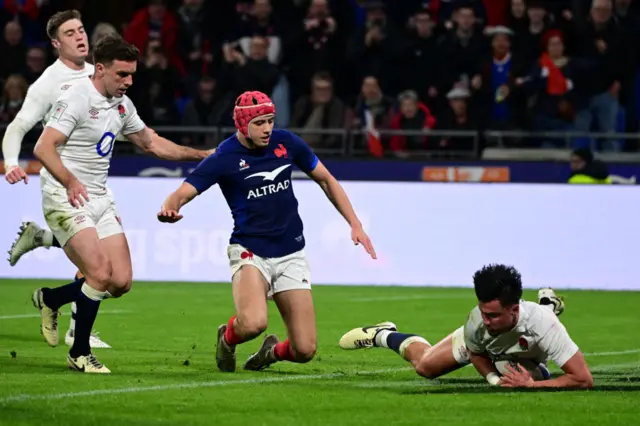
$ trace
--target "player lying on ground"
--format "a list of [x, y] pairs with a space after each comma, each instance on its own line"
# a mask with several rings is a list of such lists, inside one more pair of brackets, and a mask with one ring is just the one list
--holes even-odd
[[118, 297], [128, 292], [132, 284], [132, 270], [130, 254], [113, 195], [107, 186], [108, 171], [116, 135], [121, 134], [146, 152], [167, 160], [201, 160], [211, 153], [180, 146], [162, 139], [152, 139], [151, 133], [139, 117], [133, 104], [125, 94], [130, 85], [137, 66], [138, 50], [118, 36], [107, 36], [95, 45], [93, 54], [95, 69], [93, 77], [79, 81], [62, 95], [54, 105], [54, 111], [35, 147], [34, 153], [44, 166], [41, 172], [43, 212], [49, 226], [68, 257], [84, 275], [83, 280], [54, 289], [37, 289], [32, 299], [42, 314], [42, 331], [48, 343], [55, 346], [58, 338], [56, 321], [59, 307], [75, 300], [77, 305], [76, 329], [74, 341], [67, 358], [70, 368], [89, 373], [110, 373], [109, 369], [99, 362], [91, 352], [89, 338], [101, 301], [109, 297]]
[[316, 352], [316, 329], [309, 268], [303, 249], [305, 245], [302, 222], [298, 212], [298, 205], [291, 183], [292, 165], [296, 165], [317, 182], [351, 227], [351, 236], [354, 244], [362, 244], [371, 257], [376, 258], [375, 252], [342, 187], [319, 160], [304, 141], [294, 134], [285, 130], [274, 130], [275, 107], [267, 95], [260, 92], [246, 92], [237, 98], [234, 110], [234, 118], [238, 132], [218, 146], [217, 151], [200, 164], [178, 189], [166, 199], [157, 218], [163, 222], [175, 222], [181, 219], [180, 208], [218, 182], [232, 213], [235, 224], [228, 249], [236, 314], [218, 328], [217, 363], [219, 370], [232, 373], [236, 368], [235, 346], [255, 338], [267, 328], [267, 297], [273, 298], [287, 327], [288, 339], [281, 343], [275, 335], [267, 335], [258, 352], [250, 356], [244, 365], [246, 370], [262, 370], [277, 361], [309, 362]]
[[[20, 166], [18, 160], [24, 136], [39, 122], [46, 122], [53, 112], [52, 107], [60, 96], [75, 84], [90, 77], [94, 72], [94, 66], [86, 62], [89, 49], [89, 43], [79, 12], [75, 10], [65, 10], [55, 14], [49, 19], [46, 29], [53, 47], [58, 52], [58, 58], [29, 88], [23, 106], [13, 121], [8, 125], [3, 140], [2, 148], [6, 171], [5, 180], [12, 185], [21, 181], [28, 182], [28, 176]], [[9, 263], [13, 267], [23, 255], [38, 247], [61, 247], [51, 231], [41, 229], [34, 221], [21, 224], [17, 237], [9, 251]], [[70, 346], [73, 344], [76, 306], [73, 302], [70, 326], [65, 336], [65, 343]], [[92, 334], [90, 342], [93, 348], [106, 348], [111, 347], [101, 340], [96, 334]], [[151, 136], [154, 141], [164, 139], [151, 130]], [[81, 274], [77, 274], [73, 282], [83, 278]]]
[[[564, 310], [564, 304], [551, 289], [542, 289], [539, 293], [539, 304], [522, 300], [522, 286], [520, 274], [515, 268], [503, 265], [489, 265], [476, 272], [473, 278], [478, 304], [470, 313], [466, 324], [433, 346], [420, 336], [397, 332], [395, 325], [389, 322], [351, 330], [342, 337], [339, 344], [342, 349], [355, 349], [375, 347], [390, 348], [412, 364], [418, 374], [426, 378], [436, 378], [472, 363], [478, 371], [490, 384], [505, 387], [559, 387], [590, 388], [593, 383], [591, 374], [582, 354], [557, 317]], [[550, 358], [566, 374], [552, 379], [545, 365]]]

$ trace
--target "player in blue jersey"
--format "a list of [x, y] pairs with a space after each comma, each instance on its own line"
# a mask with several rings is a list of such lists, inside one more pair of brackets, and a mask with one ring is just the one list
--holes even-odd
[[302, 139], [287, 130], [274, 130], [275, 107], [267, 95], [256, 91], [243, 93], [236, 101], [233, 115], [238, 132], [220, 144], [216, 152], [203, 161], [164, 203], [158, 216], [160, 221], [173, 223], [183, 218], [179, 211], [183, 206], [215, 184], [219, 185], [232, 213], [234, 226], [228, 249], [236, 314], [227, 323], [219, 326], [216, 359], [220, 371], [233, 372], [236, 367], [235, 346], [259, 336], [267, 327], [267, 297], [273, 297], [288, 330], [288, 339], [282, 342], [274, 335], [267, 335], [259, 350], [248, 358], [243, 368], [247, 370], [261, 370], [278, 361], [305, 363], [312, 359], [316, 351], [316, 330], [309, 269], [304, 250], [305, 242], [302, 222], [298, 212], [298, 203], [291, 185], [291, 168], [295, 165], [317, 182], [337, 209], [351, 226], [351, 237], [355, 244], [362, 244], [372, 258], [376, 258], [375, 251], [344, 190]]

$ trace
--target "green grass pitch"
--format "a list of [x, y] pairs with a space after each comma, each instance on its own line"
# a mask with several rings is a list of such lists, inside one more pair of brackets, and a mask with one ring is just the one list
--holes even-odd
[[[317, 358], [304, 366], [281, 362], [262, 372], [219, 373], [214, 360], [216, 328], [233, 314], [229, 284], [159, 283], [137, 283], [125, 298], [103, 302], [95, 328], [113, 348], [94, 351], [112, 371], [112, 375], [97, 377], [76, 373], [66, 369], [66, 345], [49, 348], [39, 333], [39, 318], [29, 299], [33, 289], [44, 284], [31, 280], [1, 280], [0, 285], [0, 425], [8, 425], [230, 425], [435, 425], [454, 426], [511, 424], [526, 425], [637, 425], [640, 406], [640, 341], [639, 320], [640, 292], [561, 292], [568, 306], [561, 318], [594, 371], [595, 389], [584, 392], [523, 392], [489, 388], [470, 366], [434, 382], [419, 378], [394, 352], [377, 348], [364, 351], [341, 351], [336, 344], [343, 333], [352, 328], [385, 320], [394, 321], [402, 331], [420, 334], [434, 343], [463, 323], [474, 302], [472, 289], [316, 286], [314, 290], [319, 341]], [[274, 305], [270, 304], [269, 332], [284, 338], [284, 329]], [[260, 344], [262, 337], [238, 348], [238, 367]], [[69, 320], [68, 308], [60, 318], [61, 341]], [[525, 298], [534, 300], [536, 292], [528, 291]], [[44, 285], [55, 285], [63, 282], [48, 282]]]

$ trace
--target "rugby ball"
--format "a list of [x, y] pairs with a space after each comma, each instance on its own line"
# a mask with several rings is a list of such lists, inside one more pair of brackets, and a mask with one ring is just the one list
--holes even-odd
[[497, 371], [502, 375], [510, 373], [506, 366], [510, 364], [516, 368], [518, 364], [527, 369], [535, 381], [544, 380], [550, 379], [551, 375], [549, 371], [545, 365], [529, 359], [520, 359], [516, 361], [505, 360], [493, 362]]

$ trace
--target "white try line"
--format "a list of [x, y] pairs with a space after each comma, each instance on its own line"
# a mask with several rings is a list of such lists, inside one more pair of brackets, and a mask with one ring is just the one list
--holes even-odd
[[411, 368], [401, 368], [366, 371], [355, 374], [337, 373], [306, 375], [298, 375], [283, 377], [274, 377], [239, 380], [223, 380], [203, 382], [195, 382], [175, 384], [122, 388], [108, 389], [101, 389], [88, 391], [38, 395], [36, 394], [23, 394], [11, 396], [0, 399], [0, 405], [12, 402], [18, 402], [38, 400], [47, 400], [47, 401], [70, 398], [101, 395], [108, 395], [157, 391], [175, 390], [182, 389], [191, 389], [226, 386], [241, 385], [263, 384], [305, 380], [331, 379], [343, 377], [354, 377], [397, 372], [410, 371]]
[[[0, 316], [0, 320], [20, 319], [27, 318], [40, 318], [42, 314], [38, 314], [34, 313], [35, 314], [26, 314], [10, 315]], [[100, 311], [99, 313], [100, 315], [107, 314], [121, 314], [128, 313], [131, 311], [123, 310], [106, 310], [104, 311]], [[70, 311], [69, 314], [70, 316]]]
[[[48, 401], [69, 398], [102, 395], [110, 395], [184, 389], [192, 389], [240, 385], [264, 384], [305, 380], [314, 380], [343, 378], [412, 371], [411, 367], [365, 371], [354, 374], [339, 373], [335, 373], [308, 375], [301, 375], [282, 377], [273, 377], [239, 380], [223, 380], [203, 382], [193, 382], [187, 383], [123, 388], [101, 389], [86, 391], [51, 394], [23, 394], [15, 395], [0, 399], [0, 405], [15, 402], [20, 402], [38, 400], [44, 400]], [[587, 356], [601, 356], [601, 354], [623, 354], [640, 352], [640, 348], [635, 350], [616, 352], [608, 352], [585, 354]], [[617, 368], [615, 364], [600, 366], [600, 370], [613, 370]], [[619, 364], [617, 367], [622, 368], [639, 365], [635, 363], [633, 364]], [[594, 370], [599, 370], [597, 365]]]
[[622, 355], [629, 354], [640, 353], [640, 349], [631, 349], [629, 350], [620, 351], [604, 352], [588, 353], [584, 353], [585, 356], [609, 356]]

